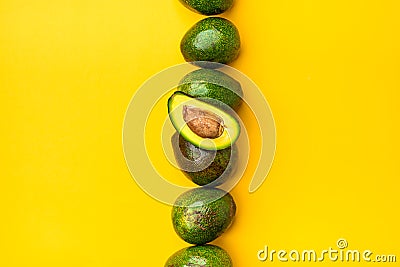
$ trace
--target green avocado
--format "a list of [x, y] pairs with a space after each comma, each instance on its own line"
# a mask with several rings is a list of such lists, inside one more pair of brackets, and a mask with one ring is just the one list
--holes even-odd
[[240, 125], [237, 119], [231, 114], [213, 105], [187, 95], [177, 90], [168, 100], [168, 111], [171, 122], [175, 128], [187, 141], [200, 148], [208, 150], [220, 150], [229, 147], [235, 143], [240, 134]]
[[226, 251], [219, 247], [215, 245], [202, 245], [198, 246], [193, 246], [181, 249], [168, 258], [167, 262], [165, 263], [164, 267], [186, 267], [190, 266], [195, 267], [232, 267], [232, 261], [229, 255]]
[[236, 212], [236, 205], [231, 195], [221, 189], [205, 187], [191, 189], [179, 196], [175, 202], [172, 211], [172, 218], [173, 226], [177, 234], [185, 241], [189, 243], [198, 245], [205, 244], [214, 240], [227, 230], [232, 223]]
[[203, 98], [205, 101], [221, 108], [225, 108], [224, 104], [235, 110], [237, 110], [242, 103], [243, 93], [240, 83], [228, 75], [220, 71], [212, 69], [198, 69], [191, 72], [184, 76], [179, 83], [178, 90], [196, 98]]
[[230, 178], [234, 172], [238, 156], [236, 145], [221, 150], [213, 151], [201, 149], [193, 145], [176, 132], [171, 139], [175, 157], [179, 166], [184, 174], [197, 185], [204, 186], [204, 185], [215, 186], [223, 184], [226, 180]]
[[[182, 39], [180, 46], [181, 52], [185, 60], [189, 62], [203, 61], [216, 62], [224, 64], [228, 64], [235, 60], [238, 57], [240, 49], [240, 38], [239, 33], [234, 24], [225, 18], [215, 17], [208, 17], [198, 22], [188, 30]], [[196, 63], [196, 64], [207, 68], [207, 64]]]
[[184, 6], [193, 11], [207, 16], [220, 14], [226, 11], [231, 8], [233, 4], [233, 0], [180, 0], [180, 1]]

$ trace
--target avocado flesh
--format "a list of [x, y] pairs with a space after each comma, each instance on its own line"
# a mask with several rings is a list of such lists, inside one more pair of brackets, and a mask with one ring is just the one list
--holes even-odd
[[229, 110], [226, 105], [236, 111], [242, 103], [243, 93], [241, 86], [239, 82], [223, 72], [212, 69], [205, 69], [201, 68], [186, 74], [179, 82], [178, 90], [183, 92], [192, 97], [201, 98], [206, 102], [225, 110]]
[[165, 263], [164, 267], [183, 267], [187, 266], [200, 267], [210, 267], [208, 266], [217, 267], [232, 267], [232, 262], [231, 258], [227, 252], [223, 249], [215, 245], [201, 245], [197, 246], [193, 246], [184, 248], [178, 251], [168, 258], [167, 262]]
[[202, 186], [206, 185], [211, 186], [217, 186], [222, 184], [229, 179], [233, 175], [238, 157], [237, 148], [235, 144], [231, 147], [215, 151], [205, 150], [197, 147], [190, 143], [177, 133], [175, 133], [171, 139], [173, 149], [176, 161], [184, 174], [193, 182], [198, 185]]
[[[195, 98], [193, 98], [181, 92], [177, 91], [168, 99], [168, 111], [171, 122], [175, 128], [187, 141], [200, 148], [208, 150], [218, 150], [226, 148], [235, 143], [240, 133], [240, 126], [238, 121], [231, 115], [219, 108]], [[203, 137], [193, 131], [184, 118], [184, 111], [188, 106], [202, 110], [213, 114], [221, 119], [223, 123], [223, 130], [221, 134], [214, 138], [211, 136], [207, 137]], [[201, 131], [208, 131], [208, 125], [204, 123], [197, 123], [198, 127]], [[204, 120], [210, 118], [204, 117], [198, 118]]]
[[187, 243], [199, 245], [205, 244], [214, 240], [229, 228], [233, 221], [236, 210], [236, 205], [231, 195], [223, 190], [215, 188], [202, 187], [187, 191], [178, 197], [174, 204], [172, 211], [172, 218], [173, 226], [177, 234]]

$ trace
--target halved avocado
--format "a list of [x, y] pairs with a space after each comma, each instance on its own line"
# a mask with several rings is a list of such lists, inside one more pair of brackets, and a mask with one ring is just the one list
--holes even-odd
[[240, 124], [233, 116], [218, 108], [212, 105], [195, 98], [193, 98], [177, 90], [168, 100], [168, 111], [171, 122], [177, 131], [181, 134], [183, 138], [199, 148], [210, 150], [218, 150], [226, 148], [232, 145], [238, 139], [240, 132]]

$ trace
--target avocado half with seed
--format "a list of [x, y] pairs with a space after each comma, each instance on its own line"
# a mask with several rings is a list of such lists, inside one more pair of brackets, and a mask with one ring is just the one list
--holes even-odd
[[199, 148], [210, 150], [218, 150], [226, 148], [235, 143], [240, 133], [240, 124], [233, 116], [222, 110], [197, 98], [193, 98], [177, 90], [168, 100], [168, 111], [171, 122], [177, 131], [181, 134], [183, 138]]

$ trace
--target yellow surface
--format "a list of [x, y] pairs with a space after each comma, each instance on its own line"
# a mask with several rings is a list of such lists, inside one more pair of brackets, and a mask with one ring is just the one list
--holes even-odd
[[[202, 17], [187, 10], [176, 0], [156, 1], [15, 0], [0, 2], [0, 46], [1, 178], [0, 266], [10, 267], [19, 266], [161, 266], [173, 252], [187, 245], [174, 234], [170, 219], [170, 207], [159, 203], [141, 191], [129, 174], [122, 153], [121, 136], [124, 113], [134, 92], [148, 77], [165, 68], [183, 61], [179, 51], [179, 42], [186, 30]], [[250, 176], [245, 176], [232, 193], [238, 205], [236, 221], [230, 230], [215, 242], [230, 253], [236, 267], [271, 266], [310, 266], [310, 263], [259, 262], [256, 252], [266, 245], [273, 249], [326, 249], [334, 247], [338, 238], [346, 238], [350, 248], [400, 256], [399, 206], [400, 150], [400, 74], [399, 2], [394, 0], [280, 1], [237, 1], [233, 9], [224, 15], [235, 23], [240, 30], [243, 48], [239, 59], [231, 65], [252, 78], [260, 87], [271, 105], [277, 128], [277, 153], [271, 172], [262, 187], [252, 195], [247, 192]], [[325, 262], [320, 264], [336, 266], [340, 263]], [[349, 263], [352, 267], [366, 264]]]

